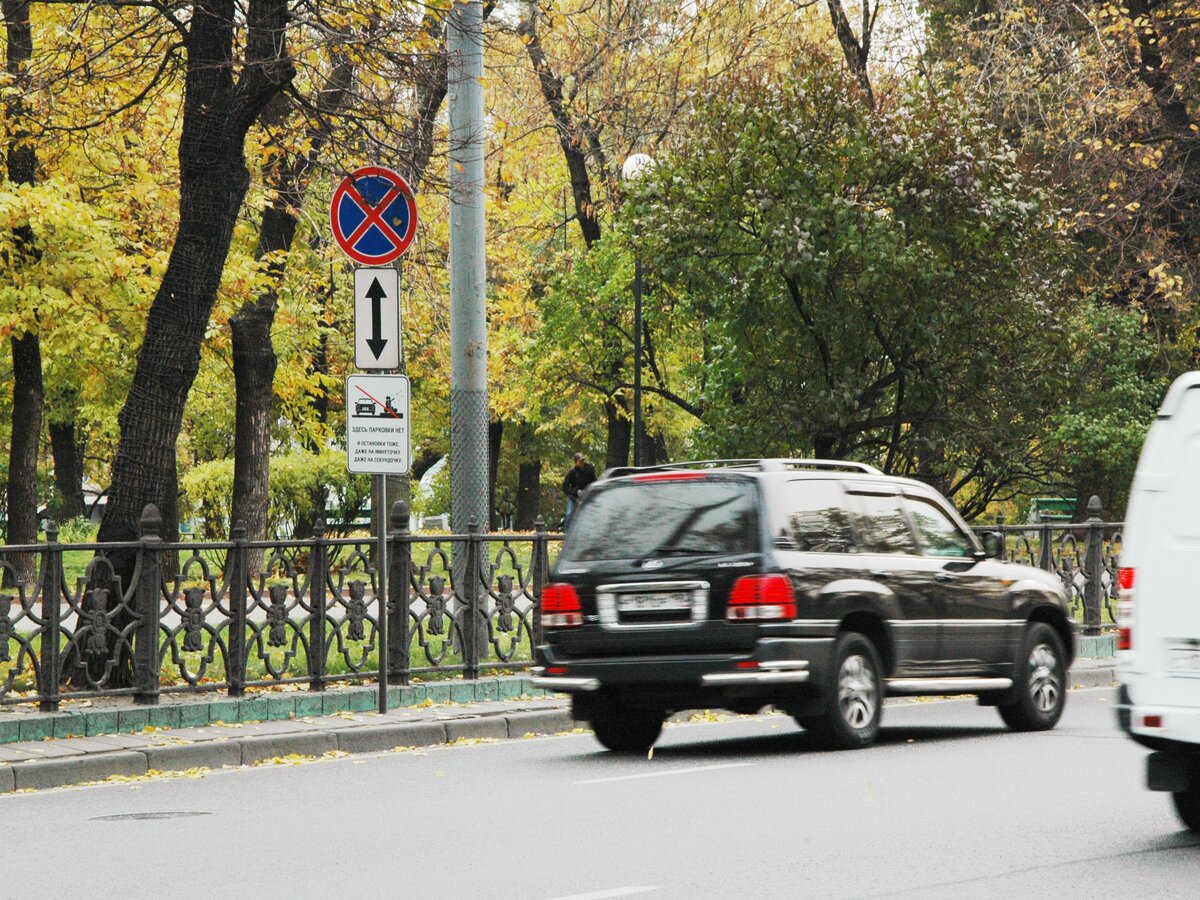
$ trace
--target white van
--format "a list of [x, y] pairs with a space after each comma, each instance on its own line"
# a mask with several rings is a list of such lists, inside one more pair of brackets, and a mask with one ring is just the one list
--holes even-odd
[[1133, 739], [1155, 751], [1147, 760], [1147, 783], [1150, 790], [1171, 791], [1179, 816], [1189, 829], [1200, 832], [1200, 372], [1189, 372], [1173, 382], [1145, 441], [1133, 483], [1120, 555], [1117, 669], [1119, 682], [1118, 723]]

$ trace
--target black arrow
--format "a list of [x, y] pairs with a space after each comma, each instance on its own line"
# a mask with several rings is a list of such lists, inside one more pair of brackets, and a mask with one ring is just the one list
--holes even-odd
[[381, 336], [382, 320], [381, 302], [387, 295], [377, 278], [373, 277], [371, 285], [364, 295], [372, 301], [372, 337], [366, 341], [374, 356], [377, 361], [388, 341]]

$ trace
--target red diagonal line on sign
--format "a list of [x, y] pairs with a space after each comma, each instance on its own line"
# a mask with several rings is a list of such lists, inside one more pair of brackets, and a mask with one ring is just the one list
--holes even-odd
[[379, 228], [387, 239], [398, 247], [404, 242], [390, 225], [382, 219], [382, 214], [401, 191], [398, 186], [393, 186], [377, 206], [372, 207], [358, 191], [352, 181], [348, 186], [347, 195], [367, 218], [346, 239], [346, 243], [352, 248], [372, 225]]
[[385, 414], [402, 421], [403, 417], [399, 412], [388, 409], [386, 405], [366, 391], [359, 385], [354, 385], [357, 390], [377, 404], [384, 410]]

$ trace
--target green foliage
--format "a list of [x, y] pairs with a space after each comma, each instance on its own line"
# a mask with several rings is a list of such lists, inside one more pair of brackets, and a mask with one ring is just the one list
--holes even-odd
[[451, 508], [451, 498], [450, 467], [448, 461], [431, 477], [431, 490], [427, 491], [421, 489], [414, 483], [412, 491], [412, 501], [411, 506], [413, 514], [419, 516], [430, 516], [439, 515], [449, 512]]
[[1073, 388], [1063, 405], [1051, 415], [1051, 430], [1047, 446], [1060, 457], [1060, 466], [1084, 489], [1080, 496], [1098, 492], [1110, 517], [1122, 515], [1142, 445], [1170, 380], [1168, 364], [1156, 336], [1146, 328], [1143, 312], [1136, 307], [1120, 308], [1098, 303], [1086, 306], [1068, 334], [1074, 363], [1070, 381]]
[[[333, 532], [344, 532], [360, 516], [370, 497], [370, 480], [368, 476], [347, 473], [345, 452], [334, 451], [312, 454], [300, 451], [272, 458], [267, 535], [278, 536], [287, 535], [300, 519], [314, 514], [327, 516], [327, 526]], [[229, 519], [233, 480], [233, 459], [222, 459], [195, 466], [182, 476], [179, 485], [191, 512], [204, 520], [203, 537], [224, 539], [231, 532]], [[314, 497], [327, 488], [330, 498], [328, 511], [314, 508]]]
[[872, 459], [893, 472], [918, 474], [979, 509], [1027, 470], [1042, 412], [1053, 401], [1064, 370], [1062, 259], [1068, 252], [1055, 229], [1052, 199], [1028, 182], [1003, 138], [952, 96], [914, 90], [879, 112], [865, 109], [848, 77], [815, 54], [790, 78], [765, 77], [717, 85], [699, 102], [689, 142], [655, 171], [627, 208], [627, 228], [645, 236], [652, 266], [688, 303], [679, 313], [704, 327], [691, 378], [703, 386], [704, 424], [696, 440], [707, 452], [736, 456], [801, 454]]

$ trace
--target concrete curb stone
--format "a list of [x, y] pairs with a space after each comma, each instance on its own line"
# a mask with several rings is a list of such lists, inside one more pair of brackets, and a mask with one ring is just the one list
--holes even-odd
[[445, 724], [438, 722], [373, 725], [350, 729], [339, 730], [336, 734], [338, 749], [350, 753], [360, 753], [383, 752], [402, 747], [427, 746], [446, 742], [447, 738]]
[[15, 790], [15, 776], [13, 772], [12, 766], [5, 764], [0, 764], [0, 793], [7, 793]]
[[448, 742], [465, 739], [507, 739], [509, 735], [507, 720], [500, 716], [486, 716], [475, 718], [450, 719], [445, 722], [446, 733]]
[[1070, 687], [1080, 687], [1085, 688], [1114, 686], [1117, 680], [1115, 666], [1104, 666], [1092, 668], [1073, 669], [1068, 672]]
[[278, 735], [251, 736], [236, 742], [241, 745], [241, 763], [245, 765], [260, 761], [288, 755], [320, 756], [338, 749], [337, 735], [329, 732], [312, 731]]
[[136, 751], [116, 751], [104, 753], [21, 763], [12, 767], [16, 790], [41, 789], [92, 781], [100, 781], [112, 776], [138, 776], [147, 773], [147, 758], [143, 753]]
[[239, 741], [214, 741], [192, 744], [171, 744], [146, 747], [138, 751], [146, 756], [148, 768], [159, 771], [183, 771], [189, 769], [203, 767], [213, 769], [229, 766], [238, 766], [242, 764], [243, 748]]
[[572, 716], [570, 708], [551, 710], [541, 710], [513, 713], [506, 717], [509, 738], [520, 738], [527, 734], [553, 734], [566, 731], [585, 724], [576, 722]]

